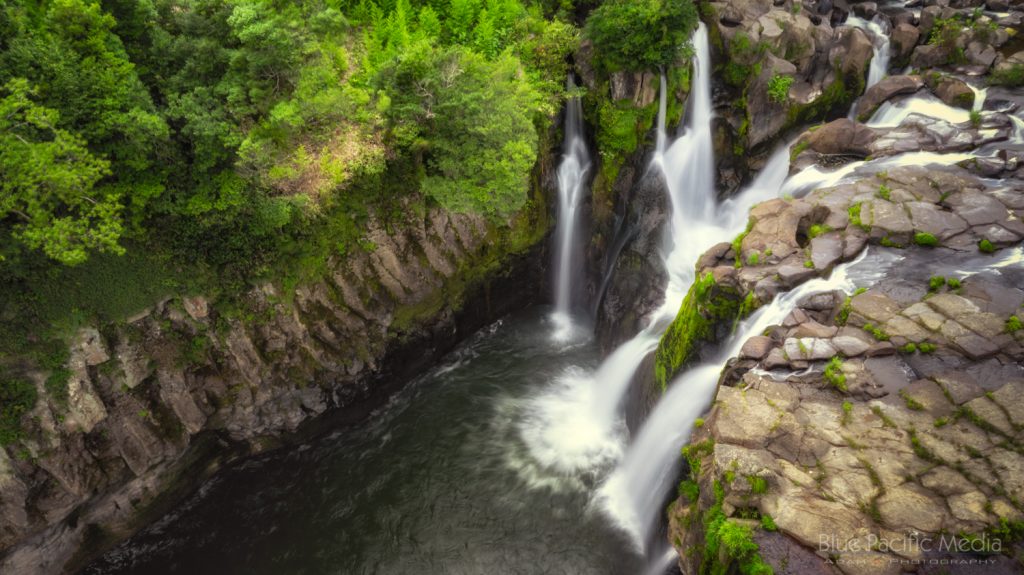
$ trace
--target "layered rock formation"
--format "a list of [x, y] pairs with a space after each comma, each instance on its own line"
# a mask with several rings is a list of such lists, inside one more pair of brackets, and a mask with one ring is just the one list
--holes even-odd
[[[497, 226], [477, 216], [450, 214], [438, 209], [405, 224], [401, 232], [373, 226], [367, 233], [373, 248], [335, 259], [322, 279], [289, 290], [269, 283], [255, 288], [233, 309], [199, 296], [171, 298], [119, 324], [82, 329], [71, 344], [67, 401], [47, 393], [46, 373], [26, 364], [14, 370], [37, 388], [40, 399], [28, 417], [21, 439], [0, 452], [0, 549], [8, 551], [0, 563], [0, 573], [59, 573], [73, 568], [97, 549], [129, 533], [226, 460], [311, 433], [329, 421], [353, 421], [480, 326], [531, 301], [541, 285], [542, 240], [548, 224], [543, 212], [527, 213], [510, 226]], [[536, 205], [546, 205], [543, 189], [537, 187]]]

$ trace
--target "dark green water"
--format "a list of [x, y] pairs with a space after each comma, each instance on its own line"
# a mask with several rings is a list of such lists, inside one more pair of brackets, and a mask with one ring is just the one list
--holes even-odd
[[598, 477], [563, 475], [536, 465], [521, 438], [521, 425], [531, 407], [530, 400], [573, 366], [591, 369], [599, 362], [596, 348], [588, 343], [560, 347], [551, 344], [545, 310], [532, 309], [483, 329], [431, 371], [415, 381], [366, 422], [300, 446], [274, 452], [222, 471], [180, 508], [93, 563], [84, 572], [91, 575], [128, 573], [249, 574], [629, 574], [643, 570], [626, 536], [608, 527], [608, 520], [589, 506], [590, 493]]

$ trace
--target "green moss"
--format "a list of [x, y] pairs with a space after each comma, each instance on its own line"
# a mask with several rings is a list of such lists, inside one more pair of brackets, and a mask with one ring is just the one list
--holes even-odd
[[825, 224], [815, 224], [809, 227], [808, 234], [808, 238], [811, 239], [832, 231], [831, 227]]
[[917, 400], [901, 389], [899, 393], [900, 397], [902, 397], [908, 409], [915, 411], [920, 411], [924, 410], [924, 406]]
[[932, 234], [924, 232], [919, 232], [914, 234], [914, 241], [916, 245], [927, 247], [934, 247], [938, 245], [938, 241], [937, 237]]
[[800, 140], [790, 151], [790, 161], [792, 162], [804, 151], [810, 146], [809, 142], [805, 140]]
[[769, 531], [777, 531], [777, 526], [774, 521], [770, 514], [764, 513], [761, 517], [761, 526], [764, 530]]
[[708, 272], [695, 281], [684, 300], [676, 317], [661, 339], [655, 354], [655, 380], [662, 390], [666, 389], [669, 381], [689, 360], [696, 351], [700, 343], [711, 340], [718, 325], [734, 321], [756, 308], [756, 299], [746, 296], [742, 298], [733, 288], [717, 285], [712, 275]]
[[889, 335], [885, 333], [882, 329], [878, 328], [871, 323], [866, 323], [862, 329], [867, 332], [871, 334], [876, 340], [881, 341], [887, 341], [890, 339]]
[[902, 249], [904, 246], [894, 241], [888, 236], [884, 236], [880, 241], [880, 245], [886, 247]]
[[936, 291], [940, 289], [946, 285], [946, 281], [945, 277], [941, 276], [932, 276], [929, 280], [929, 291]]
[[848, 388], [846, 383], [847, 379], [842, 370], [843, 362], [837, 355], [827, 363], [824, 372], [824, 379], [839, 391], [846, 392]]
[[906, 354], [914, 354], [917, 350], [917, 346], [914, 342], [909, 342], [900, 348], [900, 352]]
[[5, 378], [0, 381], [0, 446], [8, 445], [23, 438], [24, 431], [21, 424], [22, 417], [35, 406], [38, 396], [35, 386], [29, 381], [18, 378]]
[[862, 202], [858, 202], [851, 205], [848, 209], [848, 213], [850, 224], [858, 227], [865, 231], [870, 231], [870, 226], [863, 223], [861, 215], [862, 209]]
[[1024, 86], [1024, 64], [1015, 64], [1008, 67], [994, 69], [990, 74], [988, 80], [991, 85], [999, 85], [1011, 87], [1015, 87]]
[[879, 187], [876, 195], [884, 200], [891, 201], [891, 189], [887, 185], [883, 184]]
[[755, 266], [759, 264], [760, 258], [760, 254], [755, 251], [749, 254], [747, 258], [747, 265], [751, 266]]
[[979, 250], [984, 253], [993, 253], [997, 250], [993, 243], [987, 239], [982, 239], [978, 244]]
[[1024, 326], [1020, 318], [1016, 315], [1012, 315], [1006, 320], [1005, 327], [1006, 332], [1010, 333], [1014, 333], [1021, 330]]
[[763, 477], [751, 475], [752, 476], [747, 476], [747, 480], [751, 488], [752, 493], [760, 495], [767, 493], [768, 487], [767, 481]]
[[950, 290], [958, 290], [961, 286], [961, 281], [956, 278], [947, 278], [947, 285]]
[[923, 342], [918, 345], [918, 350], [922, 353], [926, 354], [930, 354], [935, 352], [937, 348], [935, 344], [928, 342]]

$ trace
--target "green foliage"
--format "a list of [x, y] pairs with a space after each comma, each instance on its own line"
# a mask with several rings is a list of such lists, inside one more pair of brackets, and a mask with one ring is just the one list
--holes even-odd
[[861, 218], [862, 202], [858, 202], [851, 205], [848, 209], [848, 215], [850, 223], [866, 231], [870, 231], [870, 225], [864, 224]]
[[924, 232], [919, 232], [914, 234], [914, 241], [916, 245], [928, 247], [933, 247], [937, 246], [939, 242], [936, 236], [932, 234]]
[[993, 253], [997, 250], [993, 243], [987, 239], [981, 239], [978, 244], [979, 251], [988, 254]]
[[764, 513], [761, 517], [761, 527], [766, 531], [777, 531], [778, 528], [770, 514]]
[[950, 290], [958, 290], [961, 286], [961, 280], [954, 278], [947, 278], [946, 283]]
[[1023, 328], [1024, 328], [1024, 325], [1021, 320], [1017, 315], [1012, 315], [1005, 321], [1005, 328], [1006, 332], [1011, 333], [1015, 333]]
[[909, 342], [900, 348], [900, 352], [906, 354], [914, 354], [917, 350], [917, 345], [913, 342]]
[[678, 495], [685, 498], [690, 502], [696, 502], [699, 495], [699, 486], [693, 481], [688, 479], [680, 482], [677, 489]]
[[933, 276], [929, 279], [929, 283], [928, 285], [929, 291], [937, 291], [946, 285], [946, 278], [942, 276]]
[[27, 80], [15, 79], [5, 85], [6, 96], [0, 102], [0, 218], [13, 217], [12, 236], [28, 247], [41, 250], [50, 258], [69, 265], [79, 264], [87, 259], [89, 250], [124, 252], [118, 243], [122, 230], [120, 197], [116, 194], [93, 189], [109, 171], [109, 163], [92, 155], [81, 138], [59, 128], [59, 115], [57, 111], [37, 105], [30, 98], [31, 93]]
[[392, 96], [388, 116], [392, 131], [400, 145], [420, 148], [427, 152], [426, 172], [422, 185], [423, 191], [447, 209], [454, 211], [483, 213], [496, 217], [506, 217], [526, 204], [529, 172], [537, 153], [537, 135], [532, 122], [533, 114], [539, 110], [540, 95], [521, 74], [518, 61], [509, 55], [492, 61], [465, 49], [436, 50], [422, 45], [382, 71], [383, 85]]
[[890, 336], [881, 329], [875, 326], [871, 323], [867, 323], [863, 326], [863, 330], [871, 334], [876, 340], [881, 341], [888, 341]]
[[842, 370], [843, 362], [838, 356], [831, 358], [826, 365], [824, 372], [825, 380], [840, 391], [844, 392], [848, 390], [846, 382], [847, 379]]
[[971, 123], [974, 128], [979, 128], [981, 124], [982, 118], [980, 111], [976, 110], [971, 110], [969, 116]]
[[697, 22], [697, 12], [692, 0], [608, 0], [591, 12], [586, 24], [585, 35], [593, 41], [598, 65], [607, 71], [627, 70], [655, 70], [670, 66], [679, 56]]
[[935, 344], [928, 342], [923, 342], [917, 345], [918, 349], [921, 353], [929, 354], [935, 352], [937, 348]]
[[12, 378], [5, 378], [0, 381], [0, 446], [8, 445], [21, 439], [23, 435], [21, 424], [22, 417], [35, 406], [37, 399], [37, 392], [35, 386], [30, 382], [22, 379]]
[[991, 85], [998, 85], [1010, 87], [1017, 87], [1024, 86], [1024, 64], [1014, 64], [1009, 66], [997, 67], [989, 74], [988, 80]]
[[767, 481], [763, 477], [751, 475], [747, 477], [747, 480], [753, 493], [758, 495], [767, 493], [768, 487]]
[[825, 224], [815, 224], [809, 227], [808, 234], [807, 234], [809, 239], [814, 239], [814, 238], [829, 232], [833, 230], [831, 227]]
[[769, 81], [768, 86], [768, 96], [771, 101], [777, 103], [783, 103], [787, 101], [790, 87], [795, 79], [792, 76], [782, 75], [775, 73]]
[[878, 190], [877, 196], [888, 201], [891, 200], [891, 188], [884, 184], [881, 184]]

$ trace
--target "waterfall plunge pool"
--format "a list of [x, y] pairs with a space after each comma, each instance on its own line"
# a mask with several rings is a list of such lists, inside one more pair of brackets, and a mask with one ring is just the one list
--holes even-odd
[[525, 443], [534, 410], [542, 409], [535, 398], [553, 382], [598, 365], [599, 353], [591, 341], [554, 347], [550, 342], [550, 308], [537, 307], [501, 320], [475, 334], [430, 371], [408, 385], [366, 422], [296, 446], [257, 456], [220, 471], [174, 511], [104, 555], [84, 570], [86, 574], [323, 574], [498, 574], [607, 575], [641, 572], [643, 563], [628, 535], [618, 529], [591, 503], [592, 493], [610, 469], [600, 468], [570, 472], [540, 465]]

